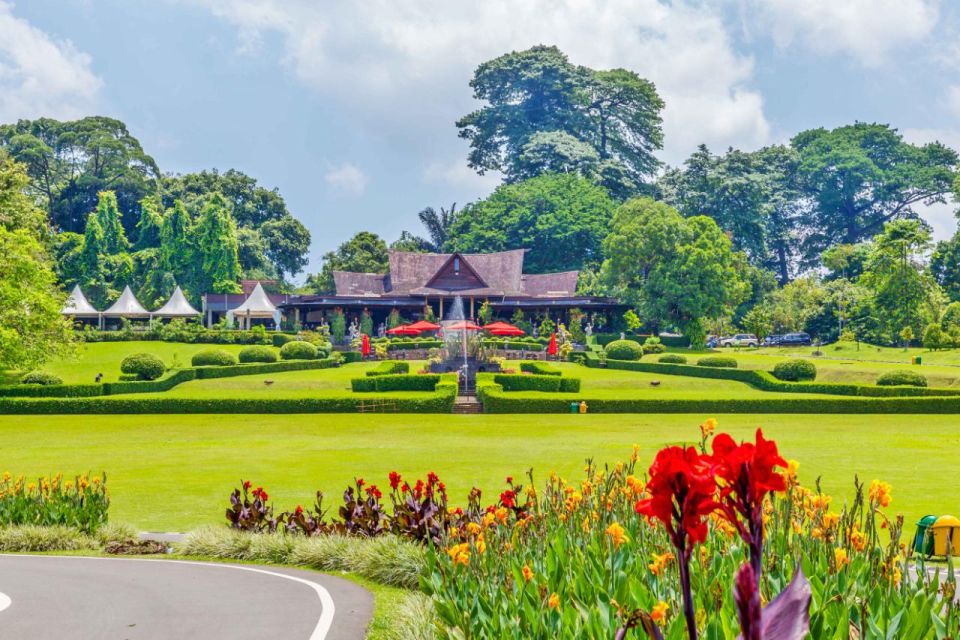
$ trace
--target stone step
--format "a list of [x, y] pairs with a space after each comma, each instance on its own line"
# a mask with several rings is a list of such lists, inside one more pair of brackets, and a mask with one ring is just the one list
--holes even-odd
[[454, 404], [452, 413], [457, 414], [478, 414], [482, 413], [482, 406], [474, 396], [458, 395]]

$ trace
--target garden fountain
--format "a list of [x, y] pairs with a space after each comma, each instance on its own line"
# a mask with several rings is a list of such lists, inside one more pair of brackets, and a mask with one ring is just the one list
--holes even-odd
[[478, 330], [465, 317], [462, 298], [458, 295], [450, 306], [445, 318], [440, 321], [443, 333], [442, 361], [431, 365], [431, 371], [439, 373], [458, 372], [462, 391], [472, 391], [475, 387], [476, 372], [498, 371], [499, 367], [495, 364], [484, 360], [478, 337]]

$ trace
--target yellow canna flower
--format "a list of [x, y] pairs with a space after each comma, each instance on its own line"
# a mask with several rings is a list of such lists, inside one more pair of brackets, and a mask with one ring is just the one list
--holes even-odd
[[844, 567], [849, 564], [848, 556], [845, 550], [839, 547], [834, 549], [834, 554], [836, 565], [838, 570]]
[[534, 574], [528, 565], [524, 565], [522, 569], [522, 574], [526, 582], [530, 582], [533, 578]]
[[659, 601], [652, 610], [650, 616], [654, 622], [661, 623], [665, 620], [669, 611], [669, 605], [663, 601]]
[[614, 522], [606, 529], [605, 533], [611, 540], [615, 548], [619, 548], [623, 544], [629, 541], [629, 537], [627, 536], [624, 528], [619, 523]]
[[559, 609], [560, 600], [558, 594], [552, 593], [548, 600], [548, 604], [549, 608], [554, 609]]

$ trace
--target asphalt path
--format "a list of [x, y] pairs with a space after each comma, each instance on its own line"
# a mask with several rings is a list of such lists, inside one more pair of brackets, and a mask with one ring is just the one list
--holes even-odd
[[279, 636], [293, 640], [363, 640], [373, 609], [373, 599], [370, 593], [350, 581], [316, 572], [274, 567], [167, 560], [62, 556], [0, 555], [0, 639], [61, 640], [68, 638], [80, 640], [259, 639]]

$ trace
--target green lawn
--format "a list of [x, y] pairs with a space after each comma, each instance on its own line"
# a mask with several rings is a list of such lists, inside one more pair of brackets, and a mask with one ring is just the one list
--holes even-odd
[[[220, 522], [229, 492], [244, 477], [266, 486], [280, 509], [310, 500], [314, 490], [323, 489], [333, 502], [355, 474], [385, 486], [388, 471], [395, 469], [408, 476], [436, 470], [459, 502], [471, 485], [478, 485], [492, 501], [507, 474], [519, 478], [532, 466], [541, 481], [553, 469], [568, 478], [578, 478], [585, 457], [611, 462], [628, 457], [632, 443], [639, 443], [645, 464], [662, 444], [694, 440], [701, 415], [503, 415], [481, 416], [421, 415], [340, 415], [0, 416], [3, 468], [15, 473], [107, 471], [113, 500], [111, 516], [150, 530], [185, 530], [207, 522]], [[821, 475], [824, 490], [838, 496], [849, 496], [854, 473], [867, 482], [878, 477], [894, 483], [894, 510], [905, 513], [910, 523], [926, 513], [960, 513], [960, 490], [947, 480], [960, 444], [960, 433], [954, 416], [842, 416], [720, 415], [721, 428], [745, 438], [760, 424], [768, 437], [777, 438], [784, 456], [801, 461], [801, 479], [810, 485]]]
[[[103, 382], [116, 382], [121, 375], [120, 364], [124, 357], [132, 354], [144, 352], [156, 355], [162, 359], [168, 367], [188, 367], [193, 354], [199, 351], [214, 348], [237, 353], [246, 345], [218, 345], [182, 343], [155, 341], [130, 341], [122, 342], [80, 343], [78, 352], [74, 358], [52, 361], [41, 369], [58, 375], [68, 384], [93, 383], [98, 372], [104, 374]], [[0, 382], [8, 384], [17, 382], [21, 374], [10, 372], [0, 372]]]

